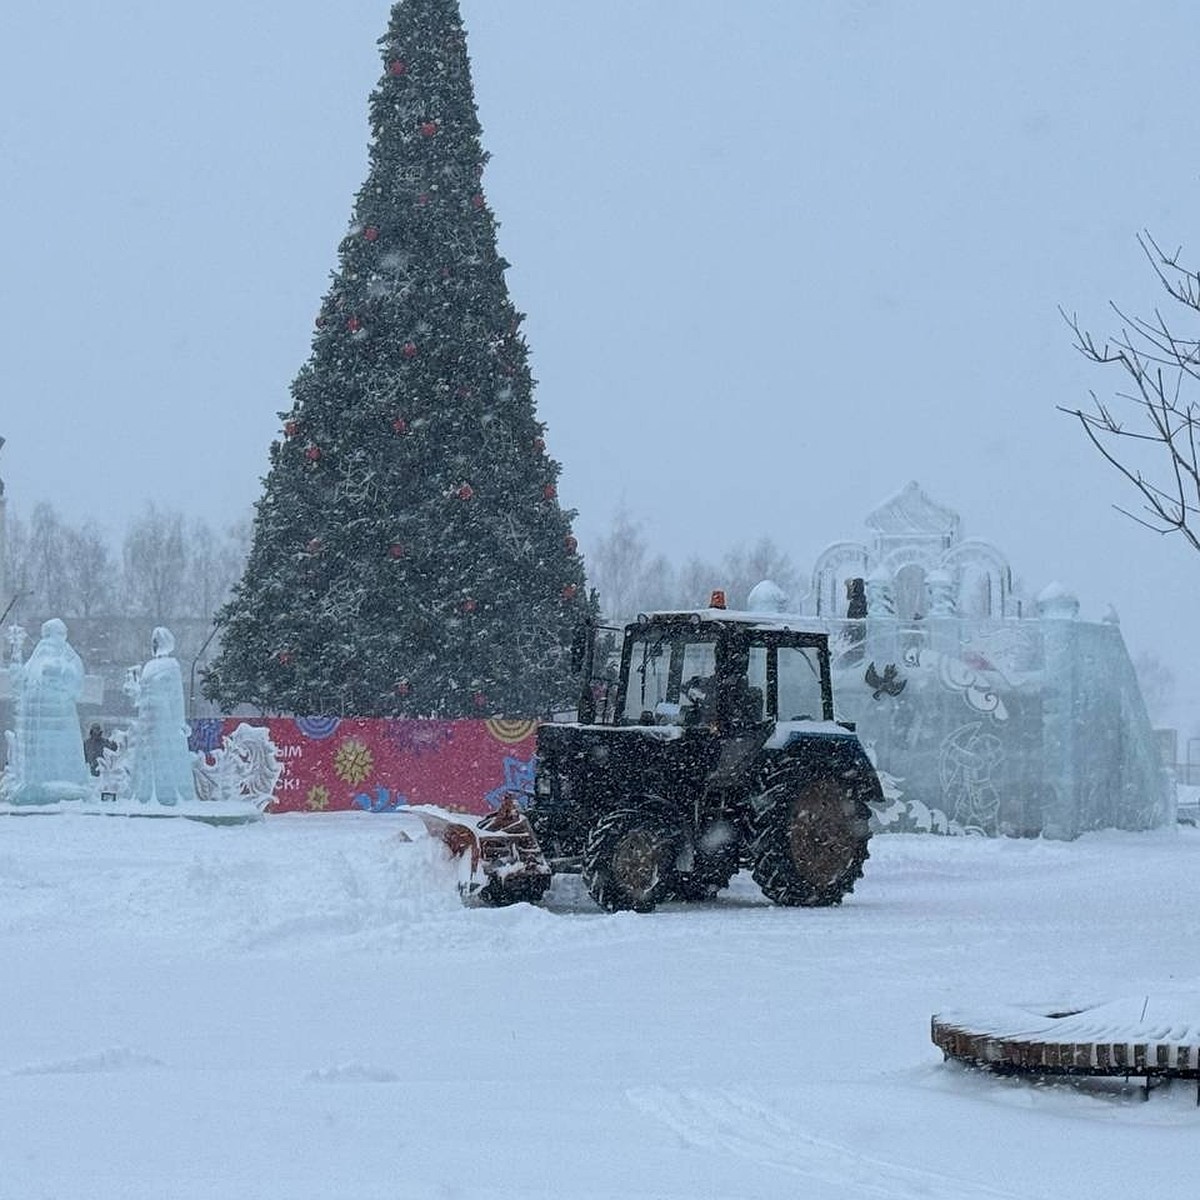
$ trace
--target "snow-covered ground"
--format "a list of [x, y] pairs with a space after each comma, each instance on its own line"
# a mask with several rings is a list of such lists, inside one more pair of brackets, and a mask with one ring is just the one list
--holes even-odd
[[1200, 830], [1090, 835], [1075, 843], [877, 837], [864, 880], [842, 908], [807, 911], [767, 907], [745, 875], [723, 899], [703, 907], [668, 906], [649, 916], [599, 914], [572, 878], [556, 881], [546, 908], [464, 909], [438, 845], [398, 841], [393, 817], [343, 814], [270, 818], [256, 826], [218, 829], [183, 821], [33, 815], [0, 819], [0, 1199], [9, 1200], [492, 1198], [498, 1200], [757, 1197], [1088, 1200], [1195, 1196], [1196, 1087], [1180, 1081], [1143, 1101], [1136, 1085], [1033, 1085], [946, 1066], [928, 1038], [933, 1011], [995, 1002], [1090, 1001], [1197, 985]]

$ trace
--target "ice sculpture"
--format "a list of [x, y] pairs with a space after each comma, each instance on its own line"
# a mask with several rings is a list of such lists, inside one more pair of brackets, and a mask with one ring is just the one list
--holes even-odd
[[[962, 537], [959, 517], [911, 483], [867, 516], [872, 543], [836, 542], [819, 557], [800, 618], [829, 633], [840, 717], [857, 722], [858, 733], [894, 786], [887, 809], [876, 816], [886, 828], [1072, 838], [1088, 830], [1106, 828], [1146, 829], [1175, 822], [1175, 796], [1158, 758], [1157, 745], [1115, 614], [1098, 623], [1081, 620], [1079, 599], [1055, 583], [1032, 600], [1015, 591], [1008, 561], [991, 543]], [[866, 619], [842, 601], [848, 579], [864, 578]]]
[[10, 760], [5, 778], [5, 799], [17, 805], [39, 805], [83, 798], [90, 791], [76, 706], [82, 689], [84, 673], [82, 661], [67, 640], [67, 628], [63, 621], [55, 617], [42, 624], [41, 637], [28, 661], [20, 663], [19, 646], [25, 631], [12, 635], [13, 656], [9, 668], [11, 690], [15, 700], [15, 731], [9, 740]]
[[222, 746], [206, 755], [196, 755], [196, 789], [200, 800], [206, 803], [249, 804], [257, 811], [264, 810], [274, 798], [273, 794], [283, 770], [283, 763], [267, 729], [240, 723], [232, 732], [222, 737]]
[[175, 638], [165, 627], [156, 627], [151, 638], [152, 658], [141, 668], [130, 668], [124, 688], [136, 704], [137, 716], [131, 740], [132, 758], [130, 788], [132, 798], [143, 803], [156, 802], [161, 805], [193, 802], [196, 798], [192, 756], [188, 748], [188, 728], [185, 717], [182, 677], [178, 662], [173, 656]]

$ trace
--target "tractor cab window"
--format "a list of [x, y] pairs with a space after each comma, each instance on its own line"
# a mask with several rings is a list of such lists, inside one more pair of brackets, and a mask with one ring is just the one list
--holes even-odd
[[691, 645], [685, 663], [680, 701], [687, 707], [683, 722], [706, 724], [716, 722], [732, 726], [743, 726], [761, 723], [764, 718], [764, 702], [767, 671], [767, 649], [762, 646], [748, 647], [731, 641], [720, 656], [714, 643]]
[[764, 700], [767, 694], [767, 650], [764, 646], [755, 645], [750, 647], [747, 677], [749, 688], [745, 718], [755, 723], [764, 721]]
[[621, 720], [625, 723], [639, 723], [646, 713], [653, 714], [658, 706], [666, 700], [670, 673], [671, 642], [659, 634], [644, 638], [637, 638], [633, 643], [629, 671], [628, 686]]
[[716, 675], [716, 647], [714, 641], [684, 643], [683, 651], [681, 679], [685, 687], [692, 680], [710, 680]]
[[820, 664], [817, 650], [812, 647], [795, 647], [781, 646], [778, 650], [778, 720], [785, 721], [804, 719], [821, 720], [824, 715], [821, 684]]
[[716, 646], [713, 640], [697, 641], [679, 632], [656, 631], [633, 641], [624, 707], [620, 717], [622, 723], [675, 723], [681, 720], [681, 705], [689, 703], [689, 697], [681, 694], [689, 688], [713, 691], [712, 682], [716, 673]]

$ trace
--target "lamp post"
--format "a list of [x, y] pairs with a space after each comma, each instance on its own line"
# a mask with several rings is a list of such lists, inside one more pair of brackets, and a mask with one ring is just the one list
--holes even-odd
[[28, 592], [16, 592], [4, 610], [3, 614], [0, 614], [0, 627], [2, 627], [4, 621], [20, 599], [29, 594]]
[[219, 628], [215, 624], [192, 660], [189, 680], [188, 717], [192, 719], [195, 715], [195, 687], [197, 668], [200, 661]]

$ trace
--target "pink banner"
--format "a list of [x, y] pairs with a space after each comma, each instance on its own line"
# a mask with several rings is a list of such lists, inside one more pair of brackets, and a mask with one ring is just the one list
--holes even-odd
[[217, 718], [192, 721], [192, 750], [209, 751], [219, 745], [221, 737], [242, 723], [267, 727], [285, 767], [268, 813], [353, 810], [384, 812], [415, 804], [427, 804], [465, 813], [484, 814], [495, 808], [505, 796], [532, 793], [537, 722], [529, 720], [464, 720], [452, 721], [339, 718]]

